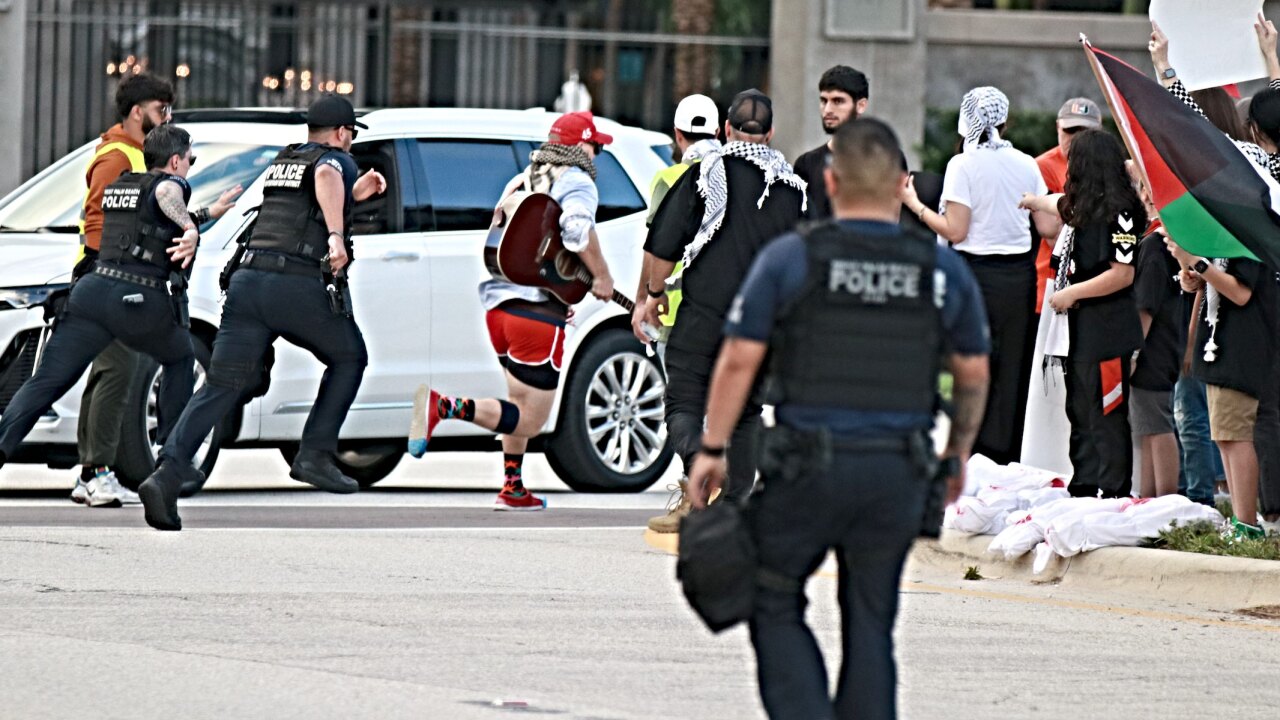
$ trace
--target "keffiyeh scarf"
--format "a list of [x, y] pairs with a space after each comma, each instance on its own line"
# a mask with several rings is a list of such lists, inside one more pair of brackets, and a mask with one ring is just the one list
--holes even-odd
[[727, 206], [728, 191], [724, 157], [736, 157], [752, 163], [763, 173], [765, 189], [755, 205], [760, 209], [769, 195], [772, 184], [779, 181], [798, 190], [802, 198], [802, 210], [807, 208], [806, 182], [795, 174], [791, 166], [780, 152], [763, 144], [734, 141], [704, 155], [699, 166], [699, 175], [696, 185], [697, 191], [704, 201], [705, 209], [701, 224], [693, 241], [686, 247], [682, 261], [686, 271], [702, 250], [712, 239], [723, 223]]
[[571, 146], [553, 143], [546, 143], [529, 155], [533, 174], [541, 173], [543, 165], [567, 167], [577, 167], [587, 172], [594, 181], [598, 173], [593, 161], [582, 148], [576, 145]]
[[709, 138], [698, 141], [687, 148], [684, 152], [681, 158], [681, 162], [685, 164], [690, 165], [701, 160], [711, 153], [720, 151], [724, 145], [717, 139]]
[[[1009, 102], [1005, 94], [995, 87], [984, 86], [971, 89], [964, 97], [961, 104], [957, 131], [964, 137], [964, 151], [980, 148], [1000, 149], [1012, 145], [1000, 137], [997, 127], [1008, 120]], [[987, 139], [981, 140], [986, 133]]]
[[[1215, 340], [1219, 319], [1219, 313], [1221, 305], [1221, 294], [1212, 284], [1205, 282], [1205, 316], [1209, 329], [1209, 336], [1206, 343], [1203, 357], [1205, 362], [1211, 363], [1217, 359], [1217, 351], [1219, 347]], [[1229, 262], [1225, 259], [1215, 259], [1211, 262], [1220, 270], [1226, 272]]]

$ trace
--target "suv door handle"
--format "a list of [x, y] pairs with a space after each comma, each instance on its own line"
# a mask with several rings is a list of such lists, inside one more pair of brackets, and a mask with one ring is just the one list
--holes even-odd
[[420, 253], [408, 251], [390, 251], [378, 256], [378, 260], [390, 262], [399, 261], [403, 261], [410, 262], [419, 260], [421, 258]]

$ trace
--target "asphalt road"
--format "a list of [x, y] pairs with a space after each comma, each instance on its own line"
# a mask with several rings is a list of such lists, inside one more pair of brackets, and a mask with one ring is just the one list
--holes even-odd
[[[137, 509], [83, 509], [65, 501], [68, 473], [8, 467], [0, 475], [0, 718], [501, 718], [522, 715], [555, 718], [761, 718], [745, 629], [710, 636], [686, 608], [673, 580], [674, 558], [645, 542], [640, 526], [668, 497], [661, 489], [628, 497], [567, 494], [534, 462], [529, 482], [550, 497], [547, 513], [507, 514], [490, 511], [496, 456], [450, 456], [402, 466], [382, 489], [341, 498], [296, 488], [269, 452], [231, 453], [206, 492], [182, 505], [187, 529], [177, 534], [146, 530]], [[1275, 717], [1280, 698], [1280, 624], [1218, 608], [1157, 601], [1116, 592], [1103, 596], [1003, 581], [970, 582], [915, 569], [906, 577], [898, 633], [902, 718], [1142, 718]], [[810, 618], [834, 668], [839, 634], [834, 575], [826, 567], [810, 583]]]

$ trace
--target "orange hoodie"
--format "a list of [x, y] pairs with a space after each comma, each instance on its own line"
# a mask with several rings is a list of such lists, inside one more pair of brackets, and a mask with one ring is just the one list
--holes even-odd
[[[111, 151], [96, 157], [90, 164], [86, 172], [88, 192], [82, 211], [84, 219], [84, 237], [86, 246], [95, 251], [99, 249], [103, 219], [101, 207], [102, 198], [106, 187], [117, 180], [121, 175], [132, 170], [131, 161], [122, 151]], [[110, 143], [121, 143], [142, 150], [142, 145], [128, 134], [121, 124], [116, 124], [102, 134], [98, 149]]]

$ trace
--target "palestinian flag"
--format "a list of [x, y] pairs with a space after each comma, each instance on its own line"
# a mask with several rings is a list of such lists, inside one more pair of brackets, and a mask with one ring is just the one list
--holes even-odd
[[1279, 270], [1280, 264], [1280, 186], [1236, 147], [1232, 140], [1153, 79], [1115, 57], [1096, 49], [1082, 37], [1084, 48], [1130, 153], [1143, 170], [1161, 219], [1171, 237], [1190, 253], [1212, 258], [1248, 258], [1260, 260]]

